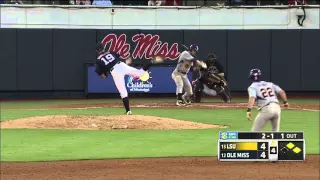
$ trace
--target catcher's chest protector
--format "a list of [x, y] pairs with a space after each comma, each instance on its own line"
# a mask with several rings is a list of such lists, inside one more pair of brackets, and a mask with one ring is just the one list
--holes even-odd
[[219, 74], [219, 70], [215, 67], [217, 66], [211, 66], [208, 68], [208, 72], [212, 74]]

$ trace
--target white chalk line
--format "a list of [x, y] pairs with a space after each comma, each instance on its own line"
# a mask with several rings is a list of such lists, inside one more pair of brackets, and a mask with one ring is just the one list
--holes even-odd
[[293, 110], [297, 110], [308, 111], [315, 112], [319, 112], [320, 110], [308, 109], [306, 109], [302, 108], [304, 109], [296, 108], [287, 108], [285, 109]]

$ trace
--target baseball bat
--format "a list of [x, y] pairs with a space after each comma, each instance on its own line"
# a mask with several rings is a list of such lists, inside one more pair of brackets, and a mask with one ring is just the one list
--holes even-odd
[[187, 45], [182, 44], [183, 48], [188, 51], [189, 49], [189, 47], [185, 46]]

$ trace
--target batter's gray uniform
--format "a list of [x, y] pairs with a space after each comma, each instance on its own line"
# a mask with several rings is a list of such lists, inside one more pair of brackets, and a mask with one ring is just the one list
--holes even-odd
[[254, 97], [256, 102], [255, 102], [257, 107], [259, 111], [259, 113], [255, 119], [254, 122], [253, 126], [251, 131], [260, 131], [264, 127], [268, 120], [269, 122], [270, 120], [272, 127], [272, 131], [279, 131], [280, 127], [280, 120], [281, 110], [277, 96], [277, 95], [282, 89], [278, 86], [272, 83], [272, 82], [261, 81], [259, 82], [253, 82], [249, 88], [248, 87], [248, 91], [249, 97]]
[[172, 74], [172, 79], [175, 81], [176, 85], [176, 94], [177, 96], [180, 92], [181, 94], [184, 88], [185, 94], [183, 94], [187, 97], [190, 97], [193, 93], [192, 87], [187, 75], [190, 69], [193, 64], [193, 62], [192, 62], [195, 58], [187, 51], [183, 51], [180, 56], [176, 67]]

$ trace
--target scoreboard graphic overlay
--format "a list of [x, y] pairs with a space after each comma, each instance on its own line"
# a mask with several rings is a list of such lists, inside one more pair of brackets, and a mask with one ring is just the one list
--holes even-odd
[[305, 147], [304, 132], [233, 132], [221, 131], [219, 132], [218, 149], [218, 160], [221, 161], [305, 161]]

